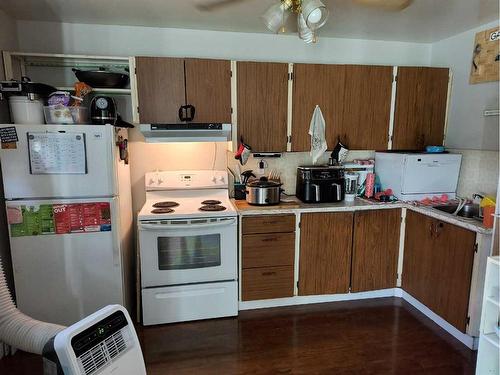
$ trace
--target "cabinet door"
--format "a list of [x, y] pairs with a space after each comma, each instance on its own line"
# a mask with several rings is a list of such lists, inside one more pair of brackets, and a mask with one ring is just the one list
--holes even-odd
[[136, 57], [137, 95], [138, 93], [139, 115], [140, 123], [176, 123], [180, 122], [178, 115], [179, 107], [185, 104], [184, 60], [179, 58], [151, 57]]
[[403, 289], [421, 302], [430, 308], [435, 305], [435, 300], [436, 294], [434, 293], [433, 286], [436, 282], [434, 273], [432, 228], [433, 228], [434, 219], [430, 217], [407, 210], [406, 219], [402, 285]]
[[353, 213], [307, 213], [301, 215], [301, 229], [299, 271], [299, 295], [313, 295], [343, 293], [349, 292], [350, 276], [353, 221]]
[[399, 239], [401, 216], [401, 210], [397, 209], [386, 209], [382, 210], [374, 210], [360, 211], [355, 213], [354, 222], [354, 237], [351, 282], [351, 291], [356, 292], [390, 288], [396, 287], [397, 275], [397, 266], [399, 250]]
[[437, 314], [461, 331], [466, 332], [469, 297], [474, 255], [475, 233], [453, 225], [412, 212], [408, 211], [407, 217], [403, 275], [403, 289], [423, 303]]
[[210, 122], [231, 123], [231, 70], [230, 61], [226, 60], [202, 59], [185, 59], [186, 95], [186, 103], [195, 106], [195, 116], [192, 122]]
[[237, 62], [237, 101], [238, 105], [237, 114], [238, 140], [242, 136], [245, 142], [251, 146], [253, 151], [262, 152], [285, 152], [287, 147], [287, 120], [288, 86], [288, 64], [280, 63], [254, 62]]
[[421, 149], [428, 145], [439, 145], [443, 144], [446, 113], [449, 73], [449, 68], [403, 67], [398, 67], [396, 102], [393, 143], [393, 149]]
[[345, 67], [345, 84], [341, 133], [341, 139], [350, 149], [385, 150], [388, 144], [393, 72], [392, 66], [374, 66], [350, 65]]
[[313, 112], [316, 106], [319, 105], [322, 111], [326, 125], [326, 138], [329, 150], [334, 149], [338, 137], [342, 131], [341, 127], [343, 112], [344, 89], [345, 73], [345, 66], [341, 65], [299, 64], [294, 64], [293, 83], [292, 138], [292, 151], [310, 151], [310, 136], [308, 133]]
[[293, 284], [294, 276], [294, 266], [280, 266], [278, 267], [266, 267], [246, 269], [242, 270], [242, 277], [241, 281], [242, 285], [242, 301], [292, 297], [294, 290]]

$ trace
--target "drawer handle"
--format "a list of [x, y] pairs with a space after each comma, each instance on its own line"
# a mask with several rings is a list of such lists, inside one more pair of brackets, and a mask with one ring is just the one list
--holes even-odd
[[275, 224], [278, 222], [276, 221], [264, 221], [261, 223], [269, 225], [271, 224]]
[[276, 272], [274, 271], [268, 271], [266, 272], [262, 272], [262, 276], [269, 276], [276, 275]]
[[264, 242], [271, 242], [278, 241], [278, 238], [276, 237], [268, 237], [270, 238], [265, 238], [260, 241]]

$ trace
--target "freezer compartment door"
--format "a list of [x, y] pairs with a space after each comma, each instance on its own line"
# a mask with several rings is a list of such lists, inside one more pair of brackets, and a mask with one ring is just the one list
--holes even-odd
[[[124, 304], [123, 291], [122, 263], [118, 239], [119, 227], [117, 216], [118, 203], [116, 199], [96, 199], [91, 202], [109, 203], [111, 208], [111, 227], [109, 231], [103, 231], [61, 234], [47, 234], [30, 235], [20, 232], [15, 233], [11, 226], [11, 235], [10, 239], [15, 288], [18, 307], [24, 313], [38, 320], [65, 325], [70, 325], [101, 308], [109, 304]], [[52, 203], [59, 207], [90, 202], [82, 200], [64, 200], [62, 201], [44, 201], [14, 202], [32, 207], [43, 207], [45, 211]], [[36, 221], [43, 217], [47, 221], [47, 212], [38, 218], [33, 212], [29, 217], [30, 223], [29, 228], [37, 228], [31, 221]], [[49, 224], [39, 224], [47, 229]], [[12, 210], [12, 202], [8, 203]]]
[[0, 156], [5, 194], [5, 199], [28, 198], [63, 197], [100, 197], [116, 195], [115, 184], [114, 158], [116, 153], [114, 149], [114, 132], [112, 126], [66, 125], [15, 125], [18, 141], [15, 148], [0, 149]]
[[457, 188], [459, 174], [461, 162], [461, 155], [457, 154], [441, 154], [437, 155], [425, 154], [426, 155], [419, 154], [415, 155], [408, 155], [405, 162], [402, 185], [402, 194], [427, 193], [455, 193]]

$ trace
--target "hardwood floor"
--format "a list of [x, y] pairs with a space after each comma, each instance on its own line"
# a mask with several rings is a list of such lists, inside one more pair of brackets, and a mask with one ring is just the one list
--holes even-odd
[[[457, 374], [474, 374], [475, 352], [469, 350], [408, 304], [400, 299], [385, 298], [381, 299], [330, 303], [248, 311], [242, 311], [237, 319], [232, 318], [150, 327], [139, 327], [138, 331], [147, 365], [149, 375], [170, 374], [359, 374], [371, 375], [376, 374], [434, 374], [438, 375]], [[0, 360], [0, 374], [42, 374], [41, 357], [18, 352], [15, 356]]]

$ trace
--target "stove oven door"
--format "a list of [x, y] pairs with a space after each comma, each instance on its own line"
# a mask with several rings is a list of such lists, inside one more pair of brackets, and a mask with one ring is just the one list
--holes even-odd
[[139, 226], [139, 233], [141, 264], [141, 272], [142, 288], [149, 287], [220, 281], [237, 280], [237, 219], [233, 217], [224, 217], [222, 218], [211, 218], [147, 221], [140, 221]]

